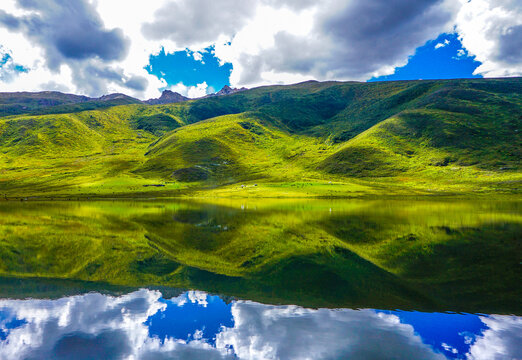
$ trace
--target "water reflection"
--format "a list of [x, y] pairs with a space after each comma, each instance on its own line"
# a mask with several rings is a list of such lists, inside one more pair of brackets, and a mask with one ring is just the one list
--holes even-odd
[[[0, 297], [14, 297], [42, 291], [42, 282], [46, 282], [45, 291], [52, 297], [49, 282], [67, 279], [71, 288], [100, 290], [92, 283], [130, 288], [156, 286], [197, 289], [269, 303], [292, 304], [308, 307], [339, 307], [495, 313], [520, 315], [522, 236], [521, 201], [333, 201], [217, 200], [213, 203], [180, 201], [164, 202], [0, 202], [0, 275], [8, 278], [0, 278]], [[36, 279], [22, 290], [15, 279]]]
[[93, 293], [50, 300], [0, 300], [0, 359], [123, 359], [346, 359], [517, 359], [522, 357], [522, 318], [513, 316], [410, 312], [398, 311], [335, 309], [309, 309], [293, 305], [279, 306], [263, 304], [251, 301], [228, 300], [197, 291], [189, 291], [166, 300], [159, 291], [142, 289], [122, 296], [113, 296]]

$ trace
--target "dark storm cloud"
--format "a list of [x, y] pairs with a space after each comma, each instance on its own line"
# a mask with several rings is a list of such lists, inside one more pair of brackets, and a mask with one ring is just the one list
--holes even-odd
[[343, 1], [333, 1], [329, 7], [322, 8], [316, 19], [312, 37], [304, 37], [282, 32], [275, 36], [275, 48], [260, 55], [263, 59], [263, 70], [306, 74], [310, 74], [319, 79], [329, 78], [348, 79], [364, 79], [370, 77], [372, 73], [386, 66], [392, 66], [404, 60], [413, 53], [414, 49], [445, 29], [453, 17], [453, 12], [446, 8], [442, 0], [378, 0], [369, 2], [364, 0], [354, 0], [347, 4]]
[[0, 23], [10, 30], [20, 32], [41, 46], [46, 54], [47, 66], [52, 70], [57, 70], [60, 65], [71, 60], [83, 60], [95, 58], [105, 61], [120, 60], [126, 56], [129, 43], [120, 29], [105, 29], [99, 16], [92, 5], [85, 0], [18, 0], [18, 6], [23, 9], [33, 11], [31, 14], [16, 17], [3, 11], [0, 14]]
[[518, 25], [510, 28], [503, 34], [499, 36], [498, 43], [498, 48], [496, 56], [497, 60], [510, 64], [522, 64], [522, 25]]

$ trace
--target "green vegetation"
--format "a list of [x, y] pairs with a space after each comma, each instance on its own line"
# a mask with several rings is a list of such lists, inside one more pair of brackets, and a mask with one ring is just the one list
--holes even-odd
[[291, 303], [305, 306], [360, 307], [520, 314], [520, 234], [522, 230], [520, 202], [506, 201], [391, 201], [352, 200], [348, 201], [306, 200], [216, 200], [212, 203], [188, 202], [135, 202], [113, 201], [7, 202], [0, 203], [0, 279], [0, 294], [18, 296], [16, 284], [25, 278], [30, 285], [29, 292], [49, 294], [62, 281], [69, 291], [100, 289], [115, 292], [134, 287], [192, 288], [272, 303]]
[[[166, 197], [353, 197], [367, 196], [518, 194], [522, 178], [520, 163], [522, 155], [522, 78], [382, 82], [376, 83], [309, 82], [288, 86], [262, 87], [230, 95], [166, 105], [129, 104], [87, 111], [89, 102], [32, 108], [27, 114], [0, 117], [0, 193], [3, 198], [22, 198], [36, 196], [45, 198]], [[131, 98], [122, 98], [117, 101], [134, 102]]]

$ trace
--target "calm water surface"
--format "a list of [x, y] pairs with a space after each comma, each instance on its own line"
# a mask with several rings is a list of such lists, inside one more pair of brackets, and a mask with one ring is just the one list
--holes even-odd
[[521, 275], [522, 203], [511, 201], [230, 201], [212, 202], [106, 202], [0, 203], [0, 359], [426, 359], [522, 359]]

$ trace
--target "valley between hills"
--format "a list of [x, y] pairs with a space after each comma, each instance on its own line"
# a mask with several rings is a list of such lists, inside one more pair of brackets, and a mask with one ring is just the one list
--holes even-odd
[[309, 82], [284, 86], [268, 86], [192, 100], [168, 94], [174, 103], [162, 104], [157, 101], [142, 102], [121, 94], [95, 99], [52, 92], [0, 94], [0, 195], [2, 200], [29, 199], [199, 197], [326, 197], [420, 196], [433, 195], [458, 196], [511, 196], [520, 194], [522, 146], [522, 78], [430, 80], [361, 83], [357, 82]]

